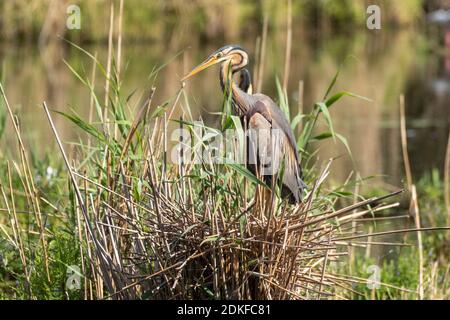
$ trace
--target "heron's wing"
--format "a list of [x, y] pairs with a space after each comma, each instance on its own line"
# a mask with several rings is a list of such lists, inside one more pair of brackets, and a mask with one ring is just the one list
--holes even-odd
[[283, 112], [270, 97], [260, 93], [251, 95], [254, 100], [254, 107], [259, 102], [263, 103], [265, 108], [272, 119], [272, 122], [285, 133], [287, 137], [295, 152], [295, 157], [298, 163], [298, 151], [296, 141], [292, 130], [290, 125]]
[[[272, 148], [271, 131], [272, 125], [268, 119], [262, 114], [258, 112], [254, 112], [251, 116], [247, 118], [247, 134], [248, 138], [247, 157], [247, 163], [253, 172], [257, 172], [263, 176], [273, 175], [272, 164]], [[268, 180], [266, 176], [266, 181]]]
[[[282, 112], [270, 98], [261, 94], [253, 95], [255, 100], [253, 105], [248, 111], [245, 116], [250, 131], [249, 136], [249, 147], [252, 147], [251, 152], [256, 153], [260, 162], [259, 167], [263, 169], [268, 176], [278, 172], [284, 158], [284, 173], [283, 175], [284, 195], [290, 195], [291, 202], [297, 202], [301, 201], [301, 195], [305, 185], [301, 179], [301, 169], [299, 164], [297, 148], [292, 130], [286, 118]], [[252, 130], [258, 131], [257, 152], [255, 148], [255, 140], [252, 136]]]

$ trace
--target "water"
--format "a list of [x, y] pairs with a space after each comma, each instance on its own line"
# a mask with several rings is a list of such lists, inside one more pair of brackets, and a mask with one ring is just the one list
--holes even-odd
[[[335, 131], [347, 137], [354, 159], [354, 164], [341, 143], [332, 141], [315, 143], [312, 148], [318, 148], [321, 160], [342, 155], [333, 165], [333, 177], [342, 183], [352, 170], [358, 170], [362, 176], [383, 175], [379, 180], [399, 187], [404, 177], [400, 142], [398, 101], [400, 94], [405, 93], [410, 157], [415, 179], [434, 168], [443, 169], [447, 138], [450, 125], [449, 105], [450, 101], [450, 56], [440, 47], [433, 47], [444, 35], [438, 34], [430, 42], [430, 36], [419, 30], [390, 31], [379, 33], [359, 33], [324, 36], [294, 30], [290, 79], [288, 91], [292, 114], [298, 110], [298, 86], [300, 79], [305, 83], [304, 109], [308, 111], [315, 101], [321, 100], [336, 71], [341, 68], [335, 91], [345, 90], [370, 98], [372, 102], [346, 97], [331, 108]], [[41, 50], [36, 46], [14, 46], [3, 43], [0, 47], [0, 60], [3, 70], [7, 95], [14, 109], [19, 115], [27, 143], [38, 146], [39, 152], [52, 151], [55, 145], [41, 106], [42, 101], [47, 101], [51, 109], [68, 112], [71, 108], [84, 117], [89, 117], [89, 90], [70, 72], [63, 59], [82, 74], [91, 75], [92, 61], [79, 51], [66, 45], [54, 44]], [[169, 61], [181, 50], [188, 46], [171, 41], [167, 43], [153, 43], [125, 44], [123, 50], [124, 71], [122, 75], [124, 96], [135, 92], [129, 104], [132, 111], [137, 108], [140, 97], [148, 91], [153, 83], [149, 76], [154, 67]], [[202, 39], [191, 39], [190, 48], [175, 58], [158, 73], [154, 105], [162, 103], [175, 95], [180, 86], [179, 80], [183, 74], [224, 43], [202, 43]], [[218, 123], [218, 117], [210, 113], [220, 110], [222, 95], [219, 84], [217, 68], [212, 68], [189, 81], [187, 87], [194, 116], [201, 116], [210, 123]], [[284, 67], [284, 33], [269, 33], [262, 92], [276, 99], [275, 77], [282, 79]], [[65, 141], [78, 141], [77, 130], [60, 116], [55, 115], [56, 124]], [[250, 69], [253, 73], [256, 40], [251, 37], [234, 41], [247, 49], [250, 55]], [[84, 46], [91, 53], [97, 53], [100, 61], [106, 61], [107, 49], [104, 44]], [[11, 148], [14, 137], [8, 130], [4, 137], [3, 148]], [[97, 69], [96, 86], [101, 92], [105, 81]], [[182, 111], [178, 108], [173, 116], [179, 117]]]

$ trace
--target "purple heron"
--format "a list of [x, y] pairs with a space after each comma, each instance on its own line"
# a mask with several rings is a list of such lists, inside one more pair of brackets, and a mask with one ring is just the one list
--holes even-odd
[[[271, 185], [273, 178], [281, 171], [282, 180], [281, 196], [288, 199], [293, 204], [302, 202], [303, 190], [307, 187], [302, 180], [302, 170], [300, 165], [298, 151], [294, 135], [290, 125], [284, 113], [270, 97], [260, 93], [252, 94], [250, 74], [246, 68], [249, 60], [247, 52], [241, 47], [237, 45], [227, 45], [214, 52], [203, 62], [181, 79], [183, 81], [213, 65], [220, 64], [220, 85], [228, 97], [231, 93], [233, 112], [240, 117], [246, 125], [247, 130], [266, 133], [258, 135], [258, 147], [252, 150], [256, 155], [257, 165], [249, 166], [250, 170], [255, 173], [259, 167], [268, 165], [262, 159], [268, 159], [272, 162], [270, 170], [266, 170], [261, 174], [267, 184]], [[240, 81], [237, 85], [233, 80], [233, 75], [240, 71]], [[273, 140], [277, 140], [278, 149], [273, 149]], [[275, 172], [272, 168], [278, 168], [282, 164], [282, 169]], [[278, 134], [277, 139], [273, 138], [275, 130]]]

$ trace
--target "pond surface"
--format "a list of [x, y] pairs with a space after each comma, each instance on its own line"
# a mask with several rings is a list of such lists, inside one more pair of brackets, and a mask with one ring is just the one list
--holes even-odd
[[[294, 30], [288, 93], [292, 114], [298, 112], [299, 80], [304, 82], [304, 110], [309, 110], [315, 101], [320, 101], [337, 70], [341, 69], [335, 91], [348, 91], [370, 98], [372, 103], [356, 98], [344, 98], [331, 108], [335, 131], [347, 138], [355, 160], [353, 164], [342, 143], [332, 141], [316, 143], [312, 146], [319, 149], [320, 159], [324, 161], [331, 157], [343, 156], [334, 162], [333, 177], [342, 183], [352, 170], [360, 172], [361, 176], [383, 175], [381, 181], [397, 187], [402, 185], [403, 171], [399, 125], [399, 95], [405, 94], [410, 157], [414, 176], [418, 178], [433, 168], [443, 169], [450, 119], [450, 55], [439, 44], [445, 35], [438, 33], [433, 36], [419, 30], [368, 32], [323, 36]], [[20, 116], [22, 129], [25, 133], [27, 143], [36, 145], [41, 152], [53, 150], [55, 145], [40, 103], [46, 101], [52, 109], [68, 112], [71, 108], [87, 118], [89, 114], [89, 90], [71, 73], [64, 60], [82, 74], [91, 75], [92, 61], [79, 50], [57, 43], [40, 50], [37, 46], [15, 46], [0, 42], [0, 59], [7, 96], [12, 106]], [[153, 82], [149, 77], [154, 68], [170, 61], [158, 74], [156, 81], [155, 105], [175, 96], [180, 86], [179, 79], [187, 71], [224, 43], [202, 43], [201, 39], [191, 39], [189, 48], [183, 41], [149, 42], [135, 44], [125, 43], [123, 49], [122, 93], [126, 96], [135, 92], [128, 106], [134, 111], [139, 105], [139, 98], [147, 93]], [[218, 68], [213, 68], [195, 77], [186, 85], [194, 117], [202, 116], [209, 123], [218, 123], [218, 118], [211, 113], [220, 111], [222, 96], [218, 79]], [[276, 29], [268, 35], [262, 86], [262, 92], [276, 99], [275, 77], [282, 79], [284, 67], [285, 33]], [[78, 141], [76, 129], [60, 116], [55, 115], [57, 126], [65, 141]], [[256, 40], [252, 37], [234, 40], [248, 50], [250, 57], [250, 71], [254, 71]], [[82, 46], [88, 51], [97, 55], [102, 62], [106, 62], [107, 48], [104, 44]], [[14, 137], [8, 129], [3, 138], [3, 148], [11, 148]], [[96, 86], [100, 93], [104, 85], [104, 79], [97, 69]], [[174, 117], [182, 115], [179, 108]]]

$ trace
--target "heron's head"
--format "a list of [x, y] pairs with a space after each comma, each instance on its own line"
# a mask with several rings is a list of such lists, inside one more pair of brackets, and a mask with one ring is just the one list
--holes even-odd
[[243, 68], [247, 65], [248, 61], [248, 55], [246, 51], [241, 47], [237, 45], [227, 45], [212, 53], [209, 57], [181, 79], [182, 82], [187, 79], [205, 69], [216, 64], [228, 62], [230, 65], [233, 72], [237, 71]]

